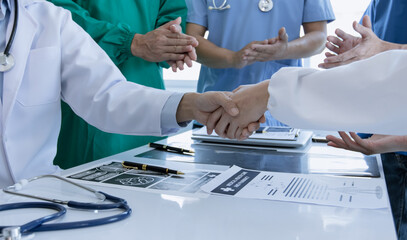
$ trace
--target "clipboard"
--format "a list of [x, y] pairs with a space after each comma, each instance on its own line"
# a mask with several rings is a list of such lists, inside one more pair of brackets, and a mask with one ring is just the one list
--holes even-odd
[[[236, 140], [227, 139], [219, 137], [216, 133], [211, 133], [213, 134], [207, 136], [206, 127], [202, 127], [204, 128], [197, 129], [192, 132], [192, 139], [199, 140], [204, 142], [223, 143], [233, 144], [240, 145], [253, 145], [257, 146], [278, 147], [297, 148], [302, 147], [309, 143], [313, 134], [313, 131], [306, 131], [295, 129], [289, 132], [285, 129], [284, 128], [284, 132], [274, 132], [270, 131], [265, 133], [263, 132], [257, 132], [252, 135], [247, 139], [242, 141]], [[287, 135], [288, 132], [290, 136]]]

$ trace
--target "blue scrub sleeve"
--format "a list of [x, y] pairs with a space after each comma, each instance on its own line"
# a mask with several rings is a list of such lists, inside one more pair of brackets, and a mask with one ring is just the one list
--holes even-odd
[[336, 19], [330, 2], [329, 0], [305, 0], [304, 3], [304, 11], [302, 23], [312, 22], [323, 21], [331, 22]]
[[188, 10], [187, 21], [188, 22], [197, 24], [205, 27], [208, 28], [207, 4], [207, 0], [186, 0]]

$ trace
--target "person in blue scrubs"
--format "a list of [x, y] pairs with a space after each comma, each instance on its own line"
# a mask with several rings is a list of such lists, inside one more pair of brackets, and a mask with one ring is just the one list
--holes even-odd
[[[326, 23], [335, 19], [334, 14], [329, 0], [241, 0], [187, 0], [188, 11], [187, 22], [187, 33], [197, 38], [199, 44], [197, 48], [198, 62], [202, 63], [197, 90], [198, 92], [215, 91], [231, 91], [241, 85], [254, 84], [269, 78], [282, 67], [295, 66], [301, 66], [301, 59], [322, 52], [326, 39]], [[266, 125], [276, 126], [284, 125], [268, 115]], [[300, 29], [303, 25], [305, 35], [300, 38]], [[203, 38], [206, 31], [210, 32], [207, 39]]]
[[[368, 28], [371, 28], [374, 33], [379, 38], [384, 41], [403, 45], [407, 45], [407, 1], [403, 0], [372, 0], [366, 10], [363, 16], [369, 16], [372, 22], [367, 24], [366, 17], [362, 18], [361, 24]], [[381, 154], [387, 187], [393, 215], [395, 225], [399, 239], [407, 239], [407, 156], [407, 152], [398, 152], [394, 153], [387, 153]], [[337, 36], [328, 36], [327, 48], [337, 54], [326, 53], [327, 58], [319, 66], [323, 68], [330, 68], [350, 63], [359, 60], [370, 57], [373, 52], [366, 48], [360, 45], [365, 44], [370, 46], [367, 42], [375, 39], [366, 32], [361, 38], [350, 35], [337, 28]], [[362, 138], [369, 138], [362, 141], [365, 143], [372, 142], [369, 146], [374, 146], [375, 141], [379, 141], [382, 137], [369, 134], [357, 133]], [[351, 145], [347, 144], [346, 149], [357, 151], [358, 144], [355, 149]]]
[[[407, 239], [407, 190], [407, 152], [397, 152], [395, 153], [387, 153], [381, 154], [387, 187], [394, 220], [399, 239]], [[372, 0], [364, 14], [365, 15], [369, 16], [372, 22], [372, 31], [381, 39], [389, 42], [401, 44], [407, 44], [407, 0]]]

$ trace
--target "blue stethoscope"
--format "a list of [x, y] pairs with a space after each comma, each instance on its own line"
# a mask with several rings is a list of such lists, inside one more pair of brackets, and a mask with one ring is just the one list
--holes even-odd
[[[123, 220], [128, 217], [129, 217], [132, 211], [125, 200], [93, 189], [74, 182], [62, 177], [54, 175], [43, 175], [27, 180], [23, 180], [12, 186], [3, 189], [4, 192], [20, 196], [43, 200], [48, 202], [26, 202], [6, 204], [0, 205], [0, 211], [27, 208], [45, 208], [57, 211], [56, 213], [46, 216], [40, 218], [20, 226], [0, 226], [0, 232], [2, 232], [4, 239], [19, 239], [18, 236], [35, 232], [61, 230], [98, 226]], [[113, 203], [102, 204], [71, 201], [67, 201], [42, 197], [18, 192], [25, 184], [41, 178], [55, 178], [89, 191], [95, 194], [97, 198], [103, 201], [108, 200]], [[58, 223], [46, 223], [62, 216], [66, 213], [66, 208], [61, 205], [65, 205], [71, 208], [87, 210], [97, 210], [122, 209], [121, 213], [111, 216], [97, 219], [82, 221]]]
[[0, 52], [0, 72], [5, 72], [9, 70], [13, 67], [15, 63], [13, 55], [10, 54], [10, 50], [15, 37], [16, 32], [18, 23], [18, 12], [19, 14], [18, 7], [18, 0], [14, 0], [15, 6], [14, 5], [15, 15], [12, 31], [9, 39], [6, 45], [4, 52]]
[[[259, 0], [258, 6], [259, 8], [262, 12], [267, 12], [269, 11], [273, 8], [273, 4], [274, 5], [272, 0]], [[209, 6], [208, 9], [211, 10], [225, 10], [231, 8], [230, 4], [227, 3], [227, 0], [224, 0], [222, 4], [219, 6], [216, 5], [215, 0], [212, 0], [212, 5], [214, 6]]]

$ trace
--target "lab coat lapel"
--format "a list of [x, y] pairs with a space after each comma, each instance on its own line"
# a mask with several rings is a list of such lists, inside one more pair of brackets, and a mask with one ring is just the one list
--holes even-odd
[[[9, 71], [4, 73], [3, 94], [3, 127], [7, 125], [7, 120], [12, 110], [16, 100], [16, 96], [24, 76], [28, 55], [29, 55], [33, 39], [37, 30], [37, 25], [36, 23], [25, 9], [25, 4], [29, 4], [24, 0], [23, 3], [19, 4], [19, 19], [16, 33], [14, 41], [10, 50], [10, 53], [14, 56], [15, 62], [15, 66]], [[10, 1], [12, 8], [10, 19], [7, 30], [7, 40], [10, 37], [15, 16], [14, 15], [14, 1]]]

